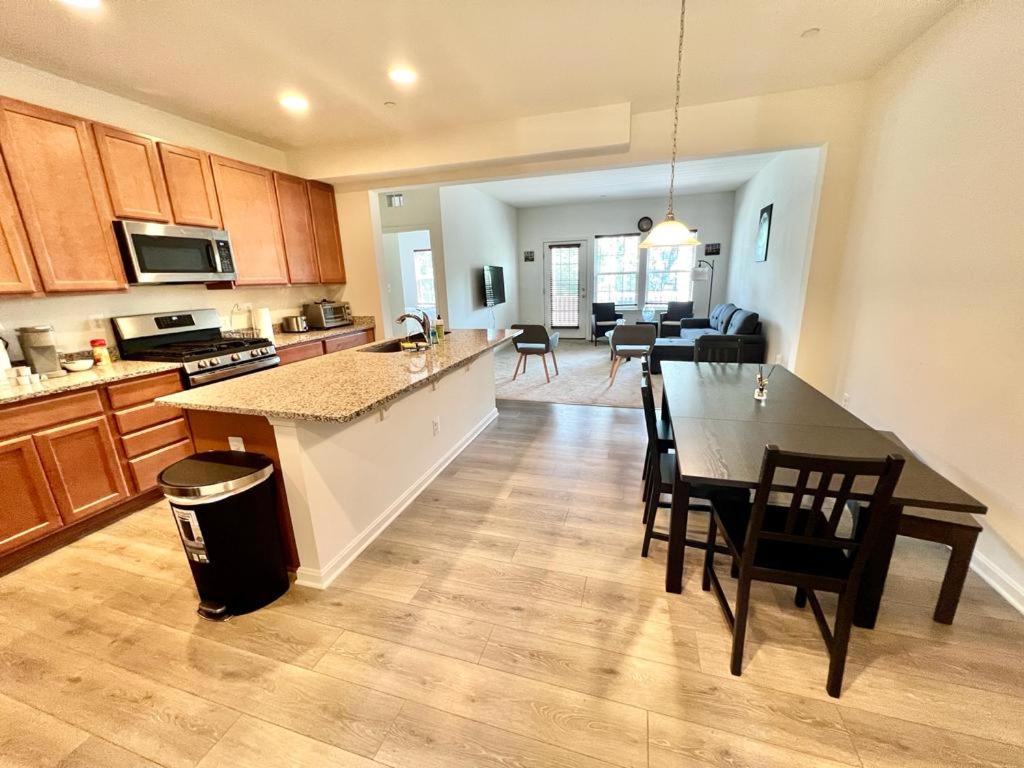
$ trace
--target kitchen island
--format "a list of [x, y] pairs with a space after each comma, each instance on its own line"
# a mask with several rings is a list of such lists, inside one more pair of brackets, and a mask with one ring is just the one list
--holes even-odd
[[281, 474], [282, 529], [299, 584], [324, 588], [364, 549], [467, 444], [496, 417], [493, 349], [514, 337], [519, 331], [456, 330], [446, 334], [443, 344], [422, 352], [379, 352], [389, 342], [378, 342], [170, 395], [159, 400], [186, 409], [197, 450], [240, 447], [270, 455]]

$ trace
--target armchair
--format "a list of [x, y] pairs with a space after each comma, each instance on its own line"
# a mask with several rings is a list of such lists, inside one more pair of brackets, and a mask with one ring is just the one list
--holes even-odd
[[680, 328], [682, 319], [693, 319], [693, 301], [687, 301], [685, 302], [669, 302], [667, 311], [660, 315], [659, 336], [664, 338], [667, 337], [676, 337], [680, 336]]
[[592, 340], [595, 346], [598, 338], [604, 337], [618, 325], [618, 321], [624, 318], [622, 314], [616, 312], [614, 302], [596, 302], [592, 304], [591, 331]]

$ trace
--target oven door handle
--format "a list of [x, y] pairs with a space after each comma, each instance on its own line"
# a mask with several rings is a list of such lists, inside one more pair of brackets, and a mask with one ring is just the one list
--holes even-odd
[[189, 375], [189, 382], [194, 386], [206, 384], [278, 365], [280, 361], [279, 356], [275, 356], [261, 358], [250, 362], [242, 363], [214, 371]]

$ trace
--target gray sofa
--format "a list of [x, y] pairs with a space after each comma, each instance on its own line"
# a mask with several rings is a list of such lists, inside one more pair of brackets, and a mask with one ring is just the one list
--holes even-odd
[[708, 318], [685, 318], [680, 321], [679, 337], [657, 339], [650, 361], [651, 373], [660, 373], [660, 363], [664, 360], [674, 360], [693, 361], [694, 343], [700, 336], [711, 335], [738, 340], [740, 344], [740, 362], [763, 363], [766, 349], [766, 341], [763, 335], [758, 313], [738, 308], [733, 303], [717, 304], [712, 310]]

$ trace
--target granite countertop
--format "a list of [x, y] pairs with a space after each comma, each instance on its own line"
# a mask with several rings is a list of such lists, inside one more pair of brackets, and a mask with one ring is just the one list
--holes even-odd
[[297, 333], [292, 333], [279, 330], [275, 330], [275, 346], [280, 349], [307, 342], [348, 335], [375, 328], [375, 322], [373, 317], [363, 317], [355, 316], [352, 325], [339, 327], [323, 330], [313, 330]]
[[103, 385], [123, 380], [179, 369], [180, 365], [173, 363], [142, 361], [120, 361], [115, 361], [109, 366], [96, 366], [84, 372], [70, 372], [65, 376], [46, 380], [37, 385], [21, 386], [0, 386], [0, 405], [18, 402], [60, 393]]
[[327, 422], [348, 422], [381, 408], [403, 395], [427, 385], [518, 335], [522, 331], [508, 330], [454, 330], [445, 336], [443, 345], [424, 352], [371, 353], [359, 351], [385, 342], [377, 342], [158, 398], [158, 402], [169, 403], [183, 408], [259, 416], [289, 420]]

